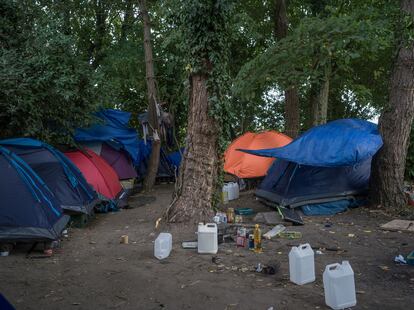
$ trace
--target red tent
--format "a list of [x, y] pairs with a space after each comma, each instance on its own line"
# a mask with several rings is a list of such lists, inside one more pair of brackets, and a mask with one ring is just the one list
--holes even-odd
[[110, 199], [115, 199], [122, 190], [117, 174], [111, 166], [102, 158], [91, 150], [85, 148], [85, 151], [73, 151], [65, 152], [65, 155], [77, 166], [84, 176], [88, 183], [92, 185], [97, 192]]

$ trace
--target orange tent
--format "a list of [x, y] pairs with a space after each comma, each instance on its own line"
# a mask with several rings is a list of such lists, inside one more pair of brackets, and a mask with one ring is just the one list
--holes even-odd
[[239, 149], [250, 149], [254, 150], [281, 147], [290, 143], [292, 139], [285, 135], [272, 130], [259, 133], [248, 132], [239, 137], [232, 142], [224, 153], [225, 159], [224, 168], [225, 172], [235, 175], [240, 178], [253, 178], [265, 176], [274, 159], [275, 158], [269, 158], [252, 155], [242, 152], [236, 150]]

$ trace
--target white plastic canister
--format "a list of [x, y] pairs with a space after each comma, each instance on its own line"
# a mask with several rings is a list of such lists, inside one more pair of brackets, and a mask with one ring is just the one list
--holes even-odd
[[348, 261], [343, 261], [342, 264], [337, 263], [326, 266], [325, 270], [323, 274], [323, 280], [325, 295], [325, 301], [327, 305], [333, 309], [342, 309], [352, 307], [356, 305], [356, 295], [355, 288], [354, 273]]
[[236, 182], [234, 183], [235, 199], [238, 199], [239, 197], [239, 190], [240, 192], [239, 188], [239, 184]]
[[227, 183], [229, 201], [234, 200], [235, 198], [235, 191], [234, 187], [233, 182], [229, 182], [231, 183]]
[[222, 190], [222, 196], [223, 204], [227, 204], [229, 200], [229, 188], [227, 184], [224, 184]]
[[292, 248], [289, 254], [289, 261], [290, 281], [296, 284], [301, 285], [315, 281], [315, 271], [314, 256], [314, 252], [309, 244], [307, 243]]
[[160, 260], [165, 258], [168, 257], [171, 251], [172, 247], [172, 235], [169, 233], [160, 233], [158, 237], [156, 239], [154, 243], [154, 256]]
[[217, 224], [215, 223], [208, 223], [204, 225], [203, 223], [199, 223], [198, 226], [198, 253], [203, 254], [216, 254], [218, 250]]

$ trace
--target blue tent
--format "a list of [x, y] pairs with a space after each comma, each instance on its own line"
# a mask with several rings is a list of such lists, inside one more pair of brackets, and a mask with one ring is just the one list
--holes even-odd
[[119, 144], [130, 156], [135, 164], [139, 158], [139, 142], [138, 135], [136, 130], [128, 127], [128, 123], [131, 115], [131, 113], [118, 110], [108, 109], [96, 113], [97, 118], [101, 120], [103, 124], [96, 124], [86, 129], [77, 129], [75, 133], [75, 140], [78, 142], [94, 142], [98, 141], [107, 142], [113, 142]]
[[48, 188], [52, 191], [60, 205], [65, 211], [73, 213], [81, 213], [90, 214], [94, 207], [99, 201], [97, 195], [93, 189], [87, 182], [76, 166], [63, 154], [49, 145], [37, 140], [26, 138], [19, 138], [15, 139], [1, 140], [0, 144], [17, 155], [28, 164], [35, 173], [47, 184]]
[[[161, 147], [160, 153], [159, 166], [158, 165], [157, 178], [174, 178], [178, 171], [179, 166], [181, 162], [181, 155], [180, 150], [169, 154]], [[149, 138], [147, 141], [141, 140], [139, 142], [139, 157], [136, 165], [138, 174], [142, 178], [146, 175], [148, 167], [149, 159], [151, 154], [152, 148], [152, 142]]]
[[63, 212], [54, 196], [38, 175], [20, 158], [8, 150], [0, 146], [0, 196], [2, 200], [0, 211], [0, 242], [35, 241], [41, 241], [54, 240], [59, 238], [69, 219]]
[[241, 150], [250, 154], [261, 156], [277, 158], [269, 169], [266, 176], [258, 188], [255, 194], [259, 197], [284, 206], [295, 207], [312, 204], [318, 204], [352, 198], [357, 195], [365, 194], [368, 189], [372, 157], [382, 145], [382, 140], [378, 132], [376, 125], [367, 121], [355, 119], [341, 119], [311, 129], [284, 147], [271, 149], [257, 150]]
[[178, 171], [178, 169], [181, 163], [182, 159], [182, 154], [184, 154], [184, 148], [181, 148], [181, 149], [171, 153], [167, 155], [168, 160], [173, 167]]

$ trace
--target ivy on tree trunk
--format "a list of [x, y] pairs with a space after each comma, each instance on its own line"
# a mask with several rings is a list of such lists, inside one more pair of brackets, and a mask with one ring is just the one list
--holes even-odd
[[214, 198], [218, 188], [218, 175], [222, 168], [220, 160], [222, 127], [226, 119], [226, 96], [225, 92], [227, 80], [226, 70], [227, 64], [229, 35], [227, 31], [227, 22], [229, 18], [230, 1], [214, 0], [185, 0], [180, 2], [181, 10], [178, 15], [178, 20], [184, 40], [183, 47], [188, 58], [188, 64], [186, 68], [189, 73], [189, 82], [190, 92], [186, 144], [174, 199], [166, 211], [165, 216], [169, 222], [182, 222], [206, 220], [211, 218], [213, 211]]
[[219, 129], [216, 121], [213, 117], [209, 115], [209, 95], [207, 85], [207, 76], [200, 74], [193, 74], [190, 78], [190, 102], [188, 118], [187, 141], [178, 181], [178, 199], [174, 204], [167, 215], [170, 222], [181, 222], [194, 220], [195, 222], [211, 218], [212, 212], [212, 198], [216, 189], [217, 174], [219, 162], [217, 148], [217, 144]]

